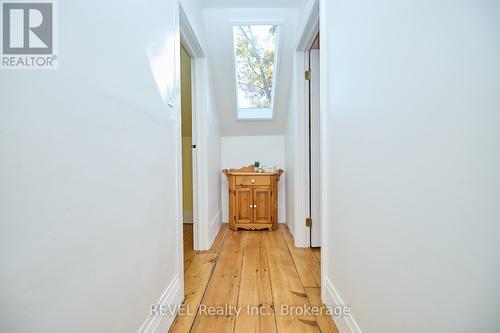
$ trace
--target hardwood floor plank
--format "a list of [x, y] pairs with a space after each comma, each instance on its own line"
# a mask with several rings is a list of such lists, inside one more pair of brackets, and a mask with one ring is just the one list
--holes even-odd
[[188, 237], [192, 237], [193, 226], [192, 224], [184, 223], [183, 222], [184, 239], [185, 241]]
[[317, 259], [320, 264], [321, 262], [321, 248], [317, 247], [318, 248], [312, 248], [313, 253], [315, 258]]
[[[226, 333], [233, 332], [236, 315], [234, 311], [237, 307], [241, 276], [241, 270], [245, 245], [245, 239], [247, 234], [243, 232], [233, 232], [229, 231], [226, 236], [214, 270], [201, 304], [193, 326], [191, 332], [198, 333]], [[224, 310], [224, 314], [211, 314], [207, 312], [211, 308], [218, 310], [220, 309]], [[201, 311], [205, 308], [207, 311]]]
[[290, 310], [293, 307], [311, 307], [300, 278], [295, 267], [294, 263], [282, 232], [280, 231], [273, 231], [264, 234], [266, 243], [273, 296], [275, 307], [277, 325], [279, 333], [312, 332], [320, 332], [318, 324], [315, 317], [310, 315], [300, 315], [297, 311], [296, 315], [289, 315], [281, 309], [286, 309]]
[[315, 258], [314, 251], [310, 248], [299, 248], [295, 247], [293, 237], [290, 232], [286, 225], [280, 225], [279, 229], [282, 233], [286, 241], [288, 247], [290, 251], [294, 262], [297, 268], [298, 273], [304, 287], [321, 287], [321, 273], [320, 262]]
[[259, 332], [264, 333], [271, 333], [276, 332], [276, 323], [274, 313], [274, 307], [271, 289], [271, 284], [269, 272], [265, 241], [263, 237], [263, 232], [255, 231], [257, 232], [248, 232], [245, 250], [243, 254], [242, 275], [238, 300], [238, 308], [241, 309], [241, 313], [236, 319], [234, 332], [243, 333]]
[[[281, 312], [281, 308], [320, 306], [320, 249], [299, 249], [294, 246], [293, 238], [286, 226], [281, 225], [278, 231], [230, 231], [226, 224], [222, 226], [210, 250], [206, 251], [192, 251], [192, 225], [185, 226], [185, 289], [186, 297], [183, 308], [184, 314], [177, 316], [169, 332], [178, 333], [267, 333], [326, 332], [339, 333], [332, 319], [326, 312], [317, 316], [298, 313], [289, 316]], [[218, 314], [207, 314], [208, 306], [225, 312]], [[254, 314], [248, 313], [249, 305]], [[197, 311], [200, 305], [205, 311]], [[240, 315], [235, 314], [237, 309], [241, 310]]]
[[246, 239], [249, 232], [247, 231], [243, 231], [239, 232], [239, 231], [228, 230], [220, 251], [220, 254], [242, 254], [245, 248], [246, 243]]
[[184, 228], [185, 239], [184, 240], [184, 271], [186, 272], [187, 270], [190, 266], [194, 258], [197, 253], [193, 248], [193, 244], [192, 229], [190, 232], [189, 228]]
[[187, 270], [190, 266], [195, 255], [195, 252], [184, 257], [184, 272], [188, 271]]
[[194, 258], [189, 268], [185, 273], [185, 299], [183, 305], [183, 311], [181, 315], [177, 315], [169, 332], [174, 333], [185, 333], [190, 332], [191, 328], [196, 316], [197, 311], [208, 284], [217, 260], [217, 254], [206, 253], [208, 254], [197, 254]]
[[319, 315], [316, 316], [316, 319], [320, 328], [322, 333], [339, 333], [339, 332], [332, 318], [325, 310], [324, 305], [321, 301], [321, 295], [320, 288], [305, 288], [306, 293], [311, 306], [319, 307], [323, 307], [323, 312]]
[[192, 261], [194, 256], [199, 253], [214, 253], [218, 254], [221, 250], [228, 228], [228, 224], [222, 224], [222, 225], [210, 249], [205, 251], [194, 251], [193, 224], [184, 224], [184, 272], [188, 269]]

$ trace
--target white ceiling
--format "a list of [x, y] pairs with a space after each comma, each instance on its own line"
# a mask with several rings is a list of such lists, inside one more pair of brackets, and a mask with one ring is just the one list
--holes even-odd
[[[239, 136], [285, 134], [286, 130], [286, 119], [289, 106], [293, 64], [293, 53], [297, 35], [297, 22], [299, 14], [299, 9], [289, 8], [254, 8], [248, 9], [235, 8], [231, 9], [204, 9], [205, 32], [207, 43], [207, 53], [210, 64], [216, 105], [218, 111], [221, 128], [221, 135], [226, 136]], [[274, 114], [274, 120], [236, 121], [236, 94], [231, 27], [236, 22], [265, 22], [281, 24], [280, 34], [281, 50], [276, 84]], [[243, 1], [226, 1], [224, 2], [238, 3]]]
[[202, 8], [302, 8], [306, 0], [199, 0], [199, 3]]

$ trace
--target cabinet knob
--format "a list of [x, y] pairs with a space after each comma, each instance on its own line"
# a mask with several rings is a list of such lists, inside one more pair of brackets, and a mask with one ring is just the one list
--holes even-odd
[[251, 179], [251, 183], [255, 183], [255, 179]]

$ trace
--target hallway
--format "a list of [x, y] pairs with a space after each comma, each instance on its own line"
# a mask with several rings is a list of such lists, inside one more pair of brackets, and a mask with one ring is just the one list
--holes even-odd
[[71, 0], [2, 0], [0, 6], [0, 306], [0, 333], [423, 333], [500, 333], [500, 44], [500, 0], [389, 1], [293, 0]]
[[[185, 260], [185, 299], [180, 314], [176, 318], [170, 332], [174, 333], [183, 332], [264, 332], [338, 332], [332, 319], [324, 307], [320, 309], [320, 249], [296, 248], [293, 243], [293, 239], [287, 227], [283, 225], [276, 231], [230, 231], [224, 223], [211, 249], [197, 252], [192, 249], [192, 225], [184, 224]], [[209, 315], [209, 308], [223, 306], [226, 311], [221, 315]], [[314, 309], [319, 309], [318, 313], [302, 313], [300, 309]], [[299, 307], [293, 315], [285, 309], [292, 309], [293, 306]]]

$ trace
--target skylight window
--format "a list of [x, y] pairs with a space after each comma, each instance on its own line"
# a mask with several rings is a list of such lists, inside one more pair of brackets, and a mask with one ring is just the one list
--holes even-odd
[[274, 94], [277, 59], [277, 49], [279, 34], [279, 27], [276, 25], [239, 25], [233, 27], [233, 37], [236, 81], [237, 101], [237, 113], [238, 119], [273, 119]]

